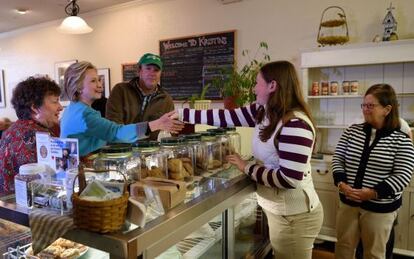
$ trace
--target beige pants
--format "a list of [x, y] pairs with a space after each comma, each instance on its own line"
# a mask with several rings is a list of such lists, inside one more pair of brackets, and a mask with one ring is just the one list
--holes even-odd
[[314, 241], [318, 234], [321, 228], [323, 220], [323, 209], [320, 203], [316, 209], [310, 212], [289, 216], [279, 216], [264, 210], [268, 220], [270, 240], [274, 253], [275, 258], [280, 259], [311, 259], [312, 255], [312, 250]]
[[397, 215], [397, 211], [386, 213], [377, 213], [364, 210], [358, 207], [351, 207], [341, 202], [337, 214], [336, 224], [337, 238], [338, 240], [335, 247], [335, 259], [354, 259], [356, 246], [361, 238], [362, 241], [364, 254], [363, 259], [380, 259], [385, 258], [386, 246], [395, 219]]

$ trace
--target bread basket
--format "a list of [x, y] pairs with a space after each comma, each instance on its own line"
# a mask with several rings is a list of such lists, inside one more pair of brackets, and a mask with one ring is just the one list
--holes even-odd
[[[73, 215], [74, 223], [76, 227], [94, 232], [103, 233], [107, 233], [114, 232], [120, 229], [124, 223], [127, 211], [129, 193], [127, 191], [127, 181], [125, 175], [121, 172], [117, 170], [102, 170], [84, 169], [81, 165], [79, 173], [73, 181], [73, 189], [78, 176], [79, 180], [79, 192], [74, 192], [72, 196], [73, 210]], [[115, 171], [119, 173], [123, 176], [125, 185], [123, 191], [123, 195], [120, 197], [115, 199], [103, 201], [92, 201], [81, 199], [79, 196], [85, 187], [86, 184], [84, 172], [105, 173], [109, 171]]]

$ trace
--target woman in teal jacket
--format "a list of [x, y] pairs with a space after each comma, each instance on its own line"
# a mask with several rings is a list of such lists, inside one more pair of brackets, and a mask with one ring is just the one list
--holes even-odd
[[77, 138], [79, 142], [79, 152], [82, 157], [102, 147], [108, 142], [121, 142], [130, 143], [146, 137], [151, 132], [157, 130], [165, 130], [174, 133], [178, 132], [184, 127], [183, 123], [177, 120], [177, 114], [173, 111], [165, 114], [158, 119], [150, 122], [142, 122], [135, 124], [122, 125], [113, 122], [101, 117], [100, 113], [92, 108], [91, 104], [102, 96], [103, 88], [99, 80], [96, 67], [89, 62], [83, 61], [70, 65], [65, 73], [64, 80], [64, 87], [67, 95], [71, 102], [64, 112], [61, 121], [61, 138]]

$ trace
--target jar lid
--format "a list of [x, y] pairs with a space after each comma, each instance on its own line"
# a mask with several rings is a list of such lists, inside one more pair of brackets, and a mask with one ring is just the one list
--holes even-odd
[[28, 163], [30, 164], [25, 164], [20, 166], [19, 169], [19, 174], [24, 175], [33, 175], [38, 174], [45, 170], [45, 169], [44, 165], [36, 163]]
[[161, 144], [157, 141], [143, 140], [145, 141], [138, 141], [132, 144], [132, 147], [137, 148], [144, 148], [155, 147], [159, 147], [160, 145]]
[[207, 132], [213, 132], [217, 134], [215, 135], [224, 135], [226, 131], [222, 128], [216, 128], [214, 129], [207, 129]]
[[203, 135], [197, 133], [193, 133], [195, 134], [183, 135], [183, 136], [185, 140], [190, 141], [197, 141], [201, 140], [201, 136]]
[[180, 144], [184, 142], [184, 139], [183, 138], [175, 137], [168, 137], [166, 138], [162, 138], [161, 141], [161, 145]]
[[197, 133], [201, 134], [202, 137], [215, 137], [216, 135], [216, 133], [211, 131], [202, 131], [204, 132], [199, 132]]
[[221, 128], [224, 129], [226, 131], [236, 131], [236, 128], [234, 127], [227, 127], [225, 128]]
[[119, 144], [113, 144], [102, 147], [100, 150], [101, 153], [124, 153], [131, 152], [132, 150], [132, 148], [130, 144], [121, 143]]

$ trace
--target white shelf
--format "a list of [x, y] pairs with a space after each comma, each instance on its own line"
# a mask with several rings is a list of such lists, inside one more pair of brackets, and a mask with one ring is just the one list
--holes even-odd
[[[308, 95], [307, 98], [310, 99], [336, 99], [353, 98], [363, 98], [363, 96], [361, 95], [338, 95], [334, 96], [330, 95], [320, 95], [316, 96]], [[397, 97], [413, 97], [414, 95], [414, 93], [396, 93]]]
[[316, 96], [312, 96], [310, 95], [306, 98], [311, 99], [335, 99], [352, 98], [360, 98], [364, 97], [360, 95], [339, 95], [333, 96], [329, 95], [321, 96], [323, 95]]
[[348, 125], [316, 125], [316, 128], [320, 128], [333, 129], [345, 129], [349, 127]]

